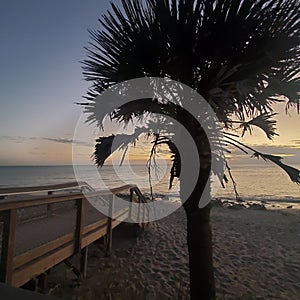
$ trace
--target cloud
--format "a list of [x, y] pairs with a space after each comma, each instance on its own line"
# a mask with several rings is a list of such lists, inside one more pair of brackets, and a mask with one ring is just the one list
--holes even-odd
[[19, 144], [29, 143], [32, 140], [37, 140], [40, 138], [36, 137], [32, 137], [16, 136], [11, 136], [4, 135], [0, 136], [0, 141], [4, 141], [13, 142]]
[[292, 140], [293, 143], [298, 144], [300, 145], [300, 140]]
[[16, 142], [17, 143], [25, 143], [32, 140], [37, 141], [49, 141], [58, 143], [69, 144], [76, 144], [89, 147], [94, 146], [92, 143], [88, 143], [88, 142], [71, 139], [63, 138], [42, 137], [28, 137], [14, 136], [10, 136], [2, 135], [4, 136], [0, 136], [0, 140]]
[[76, 144], [90, 147], [91, 146], [95, 146], [92, 144], [87, 142], [76, 140], [64, 138], [54, 138], [44, 137], [40, 139], [45, 140], [59, 143], [68, 144]]
[[248, 144], [246, 145], [255, 148], [253, 149], [263, 148], [267, 148], [272, 149], [270, 148], [276, 149], [280, 148], [283, 149], [283, 148], [288, 150], [293, 149], [300, 149], [300, 140], [291, 140], [291, 143], [289, 144], [270, 144], [266, 143], [260, 144], [254, 143]]
[[[288, 145], [257, 145], [252, 144], [254, 145], [248, 145], [252, 148], [257, 151], [262, 153], [266, 153], [284, 156], [293, 156], [296, 154], [294, 153], [299, 153], [299, 151], [300, 147], [295, 147]], [[239, 153], [237, 154], [241, 153], [241, 151], [233, 146], [231, 146], [230, 149], [232, 154]], [[253, 153], [251, 151], [246, 149], [249, 155]]]
[[24, 142], [28, 139], [27, 138], [18, 136], [12, 136], [2, 135], [4, 136], [0, 136], [0, 140], [5, 140], [10, 141], [21, 142], [25, 141]]
[[68, 144], [72, 144], [73, 142], [73, 140], [72, 139], [60, 138], [50, 138], [44, 137], [40, 139], [54, 142]]

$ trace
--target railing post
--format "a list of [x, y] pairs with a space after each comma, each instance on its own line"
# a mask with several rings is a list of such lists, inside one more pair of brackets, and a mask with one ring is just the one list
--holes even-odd
[[76, 218], [76, 222], [75, 243], [75, 253], [78, 252], [80, 253], [80, 276], [82, 279], [86, 278], [87, 271], [88, 251], [88, 246], [82, 248], [83, 226], [84, 228], [84, 218], [86, 206], [86, 199], [84, 198], [76, 200], [77, 211]]
[[106, 244], [106, 255], [109, 256], [111, 255], [112, 243], [112, 229], [113, 213], [114, 209], [115, 193], [114, 195], [113, 193], [112, 198], [109, 204], [109, 208], [107, 224]]
[[140, 219], [141, 219], [140, 215], [141, 213], [140, 212], [141, 208], [140, 201], [140, 197], [137, 193], [138, 202], [139, 206], [138, 204], [138, 209], [137, 222], [140, 227]]
[[128, 219], [131, 220], [132, 220], [132, 211], [133, 203], [134, 191], [132, 187], [130, 190], [130, 201], [129, 206]]
[[86, 203], [86, 199], [84, 198], [82, 199], [78, 199], [76, 200], [77, 208], [76, 213], [76, 220], [75, 239], [75, 252], [80, 252], [82, 245], [82, 240], [84, 221], [85, 207]]
[[2, 213], [4, 220], [2, 240], [1, 256], [0, 267], [0, 281], [10, 285], [12, 284], [13, 260], [14, 253], [15, 247], [15, 234], [17, 217], [17, 213], [16, 209], [12, 209], [7, 211], [3, 211]]
[[143, 226], [144, 228], [145, 220], [145, 211], [146, 205], [143, 201], [143, 219], [142, 220]]
[[84, 247], [81, 251], [80, 256], [80, 274], [82, 279], [86, 278], [87, 274], [87, 270], [88, 254], [88, 246]]

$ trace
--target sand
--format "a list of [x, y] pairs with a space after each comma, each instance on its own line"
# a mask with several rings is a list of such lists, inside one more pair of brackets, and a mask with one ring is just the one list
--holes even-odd
[[[222, 207], [213, 207], [211, 220], [213, 229], [214, 261], [217, 295], [217, 299], [299, 299], [300, 291], [300, 224], [299, 211], [293, 210], [271, 210], [233, 209]], [[188, 293], [188, 274], [185, 223], [185, 215], [182, 208], [171, 215], [150, 225], [141, 235], [135, 236], [132, 225], [125, 225], [119, 228], [114, 234], [114, 252], [111, 258], [104, 258], [100, 250], [94, 245], [89, 248], [89, 265], [87, 278], [80, 283], [68, 268], [62, 265], [58, 266], [51, 271], [49, 279], [52, 289], [51, 294], [67, 299], [184, 299], [184, 295]]]

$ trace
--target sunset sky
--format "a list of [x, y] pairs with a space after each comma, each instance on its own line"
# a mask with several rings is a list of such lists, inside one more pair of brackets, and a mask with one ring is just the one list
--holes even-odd
[[[0, 34], [1, 38], [0, 59], [1, 64], [0, 79], [1, 84], [0, 95], [1, 106], [0, 113], [0, 165], [23, 165], [72, 164], [72, 143], [76, 124], [80, 116], [82, 109], [73, 103], [81, 100], [90, 85], [83, 80], [80, 61], [86, 58], [85, 48], [90, 40], [87, 30], [91, 29], [100, 28], [97, 20], [109, 7], [109, 1], [103, 0], [99, 1], [91, 0], [81, 1], [77, 0], [53, 1], [28, 0], [24, 1], [2, 1], [0, 5]], [[250, 145], [254, 145], [259, 151], [285, 156], [285, 162], [296, 164], [300, 162], [300, 117], [293, 109], [286, 116], [284, 104], [275, 106], [275, 111], [279, 113], [277, 126], [280, 136], [270, 141], [257, 129], [251, 137], [243, 139]], [[130, 157], [133, 159], [141, 159], [146, 146], [142, 144], [137, 151]], [[94, 146], [81, 144], [83, 152], [91, 154]], [[239, 153], [234, 160], [239, 161], [240, 157]]]

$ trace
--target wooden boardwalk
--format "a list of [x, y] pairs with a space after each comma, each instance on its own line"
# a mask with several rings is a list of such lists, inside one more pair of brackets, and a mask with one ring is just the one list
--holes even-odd
[[[110, 254], [112, 239], [112, 230], [123, 221], [132, 216], [132, 203], [147, 203], [137, 186], [128, 185], [108, 191], [94, 191], [84, 183], [69, 183], [59, 185], [6, 189], [0, 189], [0, 222], [2, 229], [0, 272], [0, 281], [15, 287], [21, 286], [30, 280], [44, 273], [54, 266], [77, 253], [81, 254], [81, 261], [79, 273], [84, 277], [86, 273], [87, 257], [87, 246], [104, 236], [107, 254]], [[101, 200], [103, 204], [112, 217], [110, 218], [96, 210], [86, 199], [87, 195]], [[126, 192], [130, 195], [127, 207], [114, 209], [114, 202], [115, 194]], [[140, 226], [144, 223], [145, 211], [138, 212]], [[83, 188], [89, 190], [88, 194], [81, 192]], [[34, 196], [33, 192], [40, 193]], [[31, 193], [26, 195], [23, 193]], [[73, 190], [66, 190], [72, 188]]]

